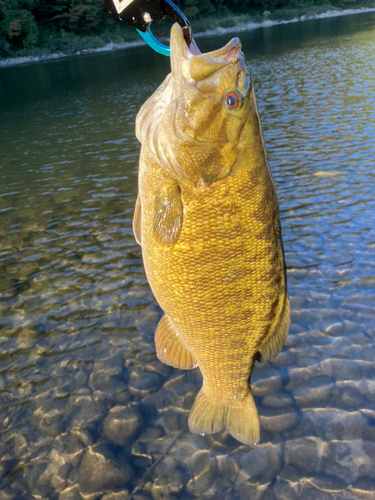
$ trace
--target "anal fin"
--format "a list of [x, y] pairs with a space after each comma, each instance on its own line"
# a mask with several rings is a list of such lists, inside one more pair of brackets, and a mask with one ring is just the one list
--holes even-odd
[[291, 318], [290, 305], [288, 295], [286, 295], [285, 300], [284, 307], [277, 325], [274, 332], [270, 338], [266, 343], [261, 349], [260, 352], [259, 361], [262, 362], [274, 357], [279, 353], [286, 339], [289, 330]]
[[183, 344], [180, 338], [174, 329], [167, 315], [165, 313], [158, 325], [155, 336], [155, 344], [158, 358], [165, 364], [181, 369], [192, 369], [197, 367], [198, 365], [193, 355]]

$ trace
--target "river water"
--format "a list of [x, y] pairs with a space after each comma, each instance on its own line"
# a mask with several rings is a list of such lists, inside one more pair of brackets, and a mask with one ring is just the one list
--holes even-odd
[[[186, 426], [189, 410], [202, 381], [199, 370], [184, 372], [164, 366], [156, 359], [153, 336], [162, 313], [147, 285], [139, 247], [133, 239], [131, 224], [137, 188], [137, 161], [140, 147], [133, 133], [137, 110], [166, 76], [170, 61], [144, 47], [0, 69], [0, 276], [0, 500], [130, 500], [164, 499], [267, 500], [375, 499], [375, 309], [375, 202], [374, 198], [375, 102], [375, 14], [363, 14], [258, 29], [240, 34], [248, 64], [253, 76], [271, 167], [279, 199], [292, 309], [291, 331], [280, 355], [263, 365], [256, 364], [251, 383], [262, 422], [260, 445], [242, 446], [224, 431], [212, 436], [192, 436]], [[230, 39], [230, 34], [197, 40], [203, 52], [220, 47]]]

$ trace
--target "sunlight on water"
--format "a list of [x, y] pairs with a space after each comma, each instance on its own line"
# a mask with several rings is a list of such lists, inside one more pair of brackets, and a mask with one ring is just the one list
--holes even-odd
[[[161, 312], [153, 297], [144, 274], [140, 248], [133, 239], [131, 225], [136, 194], [139, 145], [133, 132], [138, 108], [166, 76], [169, 62], [144, 48], [1, 69], [0, 228], [0, 449], [1, 499], [91, 500], [202, 499], [228, 500], [369, 499], [375, 490], [375, 354], [374, 337], [375, 235], [374, 222], [375, 78], [375, 15], [364, 15], [302, 23], [241, 33], [243, 49], [252, 72], [272, 171], [279, 199], [292, 309], [292, 325], [285, 347], [276, 359], [254, 368], [252, 386], [261, 419], [261, 442], [257, 447], [242, 446], [224, 431], [214, 435], [195, 436], [187, 432], [187, 416], [202, 381], [198, 370], [183, 372], [162, 364], [156, 359], [153, 337]], [[203, 51], [218, 48], [228, 41], [228, 36], [198, 40]]]

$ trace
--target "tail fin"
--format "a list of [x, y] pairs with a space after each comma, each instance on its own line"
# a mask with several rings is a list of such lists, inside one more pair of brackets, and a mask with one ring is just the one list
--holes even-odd
[[207, 398], [202, 387], [196, 398], [190, 413], [189, 420], [189, 428], [192, 433], [201, 434], [213, 434], [225, 427], [232, 436], [239, 441], [245, 444], [255, 444], [259, 442], [260, 434], [260, 427], [258, 415], [254, 400], [250, 392], [243, 401], [235, 406], [226, 406], [215, 403]]

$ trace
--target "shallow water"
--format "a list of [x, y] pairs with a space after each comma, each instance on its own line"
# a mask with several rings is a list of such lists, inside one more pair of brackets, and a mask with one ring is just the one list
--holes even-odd
[[[187, 415], [201, 383], [200, 371], [184, 372], [162, 365], [155, 356], [153, 335], [161, 314], [145, 278], [140, 249], [132, 235], [131, 224], [136, 194], [138, 145], [133, 133], [136, 111], [167, 74], [169, 61], [143, 48], [0, 69], [1, 146], [0, 151], [0, 348], [0, 499], [103, 500], [151, 499], [294, 500], [369, 499], [375, 496], [375, 393], [374, 298], [375, 275], [374, 184], [375, 114], [375, 14], [361, 15], [280, 26], [240, 34], [253, 77], [271, 166], [279, 198], [292, 308], [292, 328], [280, 356], [253, 369], [252, 385], [262, 424], [260, 445], [252, 447], [241, 445], [224, 431], [214, 436], [193, 436], [186, 430]], [[213, 50], [228, 41], [228, 36], [198, 40], [202, 50]]]

